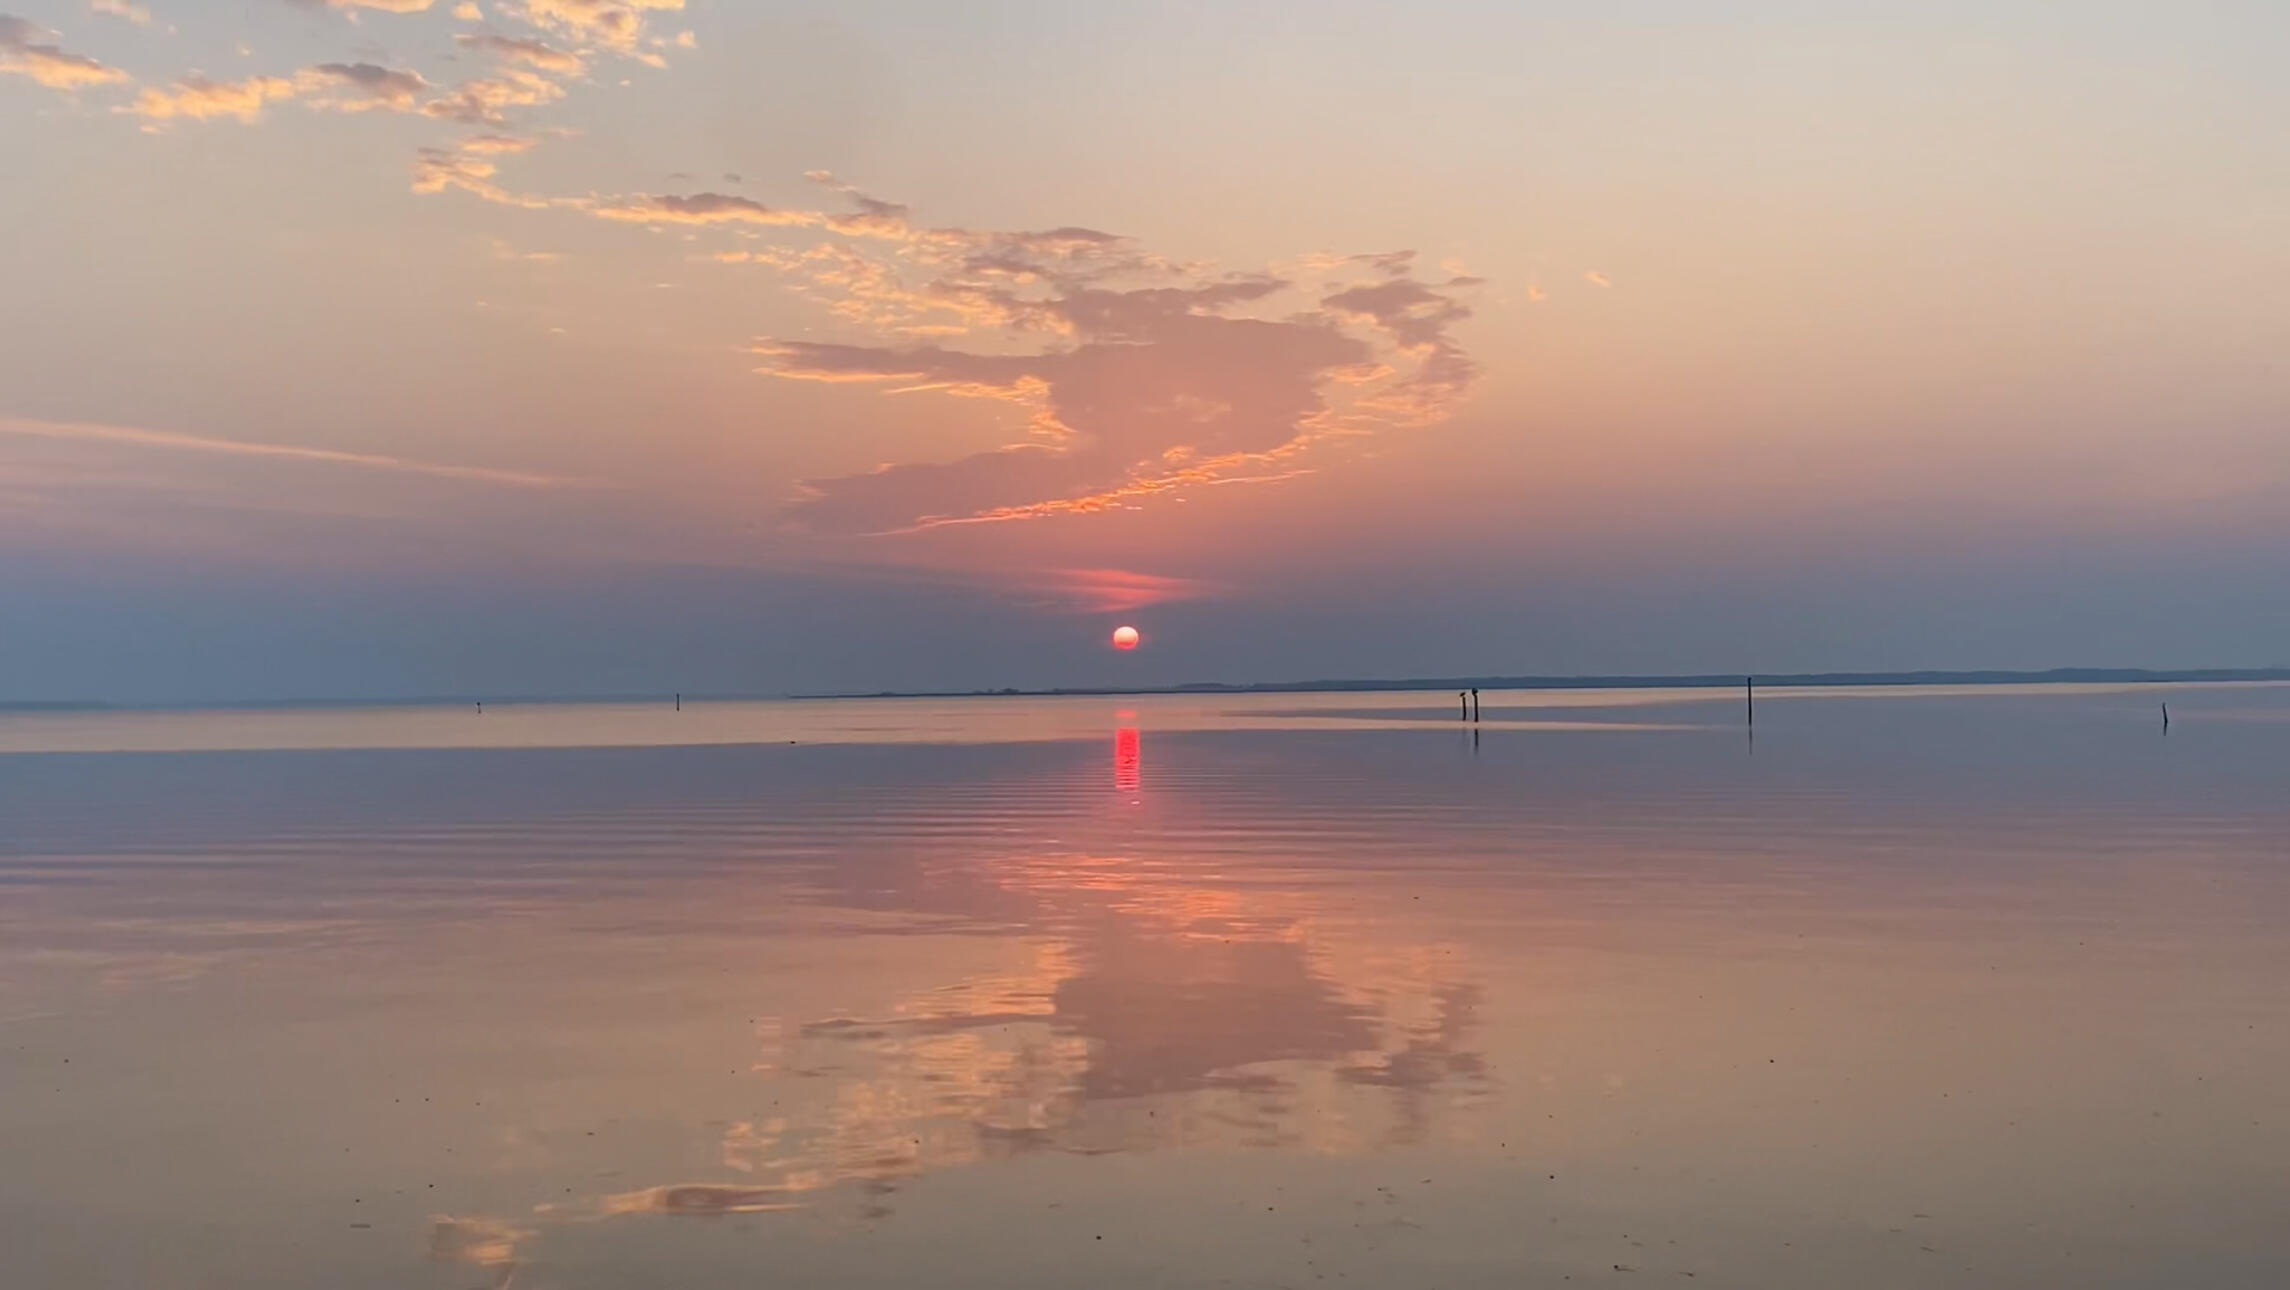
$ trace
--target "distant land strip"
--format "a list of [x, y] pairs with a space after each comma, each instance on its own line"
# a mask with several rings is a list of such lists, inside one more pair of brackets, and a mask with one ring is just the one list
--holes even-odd
[[1759, 687], [2258, 682], [2290, 681], [2290, 665], [2262, 668], [2165, 670], [2141, 669], [2061, 668], [2039, 671], [1923, 671], [1657, 675], [1475, 676], [1381, 679], [1325, 679], [1304, 681], [1231, 683], [1209, 682], [1147, 687], [1077, 687], [943, 691], [828, 692], [787, 696], [793, 698], [921, 698], [1024, 697], [1410, 691], [1642, 689], [1733, 688], [1752, 680]]
[[[716, 692], [682, 691], [679, 698], [690, 702], [769, 701], [812, 699], [1055, 697], [1441, 691], [1465, 690], [1550, 690], [1731, 688], [1753, 678], [1747, 673], [1677, 675], [1467, 676], [1427, 678], [1345, 679], [1244, 683], [1202, 682], [1162, 686], [1019, 688], [928, 691]], [[2155, 669], [2061, 668], [2042, 671], [1937, 671], [1783, 673], [1753, 674], [1758, 687], [2290, 682], [2290, 665], [2259, 668]], [[0, 701], [0, 715], [110, 711], [412, 707], [464, 705], [611, 704], [670, 702], [672, 691], [640, 693], [459, 695], [126, 703], [92, 700]]]

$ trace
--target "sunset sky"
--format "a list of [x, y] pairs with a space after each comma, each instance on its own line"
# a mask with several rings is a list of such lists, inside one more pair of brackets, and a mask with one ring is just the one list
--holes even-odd
[[[2290, 663], [2290, 15], [2282, 3], [1361, 3], [741, 3], [713, 0], [0, 0], [0, 700], [178, 700], [974, 687], [1457, 674]], [[1145, 631], [1136, 653], [1107, 648], [1118, 623]]]

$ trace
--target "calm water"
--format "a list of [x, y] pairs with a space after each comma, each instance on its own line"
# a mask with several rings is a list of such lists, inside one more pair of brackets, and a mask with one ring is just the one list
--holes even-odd
[[1754, 744], [1732, 694], [1492, 694], [1476, 740], [1438, 694], [775, 704], [0, 716], [0, 1152], [0, 1284], [30, 1287], [1351, 1286], [2204, 1287], [2290, 1285], [2290, 691], [2272, 686], [1782, 693], [1761, 698]]

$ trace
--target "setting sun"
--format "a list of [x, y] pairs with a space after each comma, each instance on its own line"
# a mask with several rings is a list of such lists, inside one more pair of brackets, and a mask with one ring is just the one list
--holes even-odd
[[1135, 627], [1125, 625], [1118, 628], [1112, 634], [1112, 644], [1117, 650], [1129, 651], [1137, 648], [1141, 640], [1141, 635]]

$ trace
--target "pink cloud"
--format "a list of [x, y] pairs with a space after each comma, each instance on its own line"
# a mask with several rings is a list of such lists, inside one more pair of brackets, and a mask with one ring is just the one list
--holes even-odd
[[[1317, 443], [1442, 418], [1473, 386], [1479, 369], [1451, 332], [1472, 315], [1460, 295], [1480, 280], [1456, 275], [1435, 283], [1416, 279], [1413, 251], [1309, 260], [1338, 281], [1313, 293], [1284, 272], [1229, 272], [1156, 255], [1121, 235], [1075, 226], [1009, 231], [918, 225], [907, 206], [877, 198], [823, 171], [807, 176], [848, 203], [844, 212], [780, 206], [725, 192], [558, 198], [518, 196], [497, 184], [494, 164], [473, 150], [429, 149], [417, 161], [416, 191], [462, 190], [496, 203], [574, 209], [611, 222], [712, 231], [741, 239], [704, 259], [776, 271], [855, 333], [855, 340], [761, 338], [752, 345], [765, 373], [784, 379], [871, 386], [891, 394], [998, 399], [1025, 408], [1029, 433], [1019, 442], [952, 460], [913, 460], [807, 481], [786, 516], [795, 527], [825, 534], [872, 534], [1118, 509], [1193, 487], [1290, 479], [1309, 470], [1299, 459]], [[803, 250], [773, 243], [787, 229], [826, 238]], [[998, 335], [986, 348], [953, 347], [935, 338]]]
[[[1296, 282], [1272, 273], [1228, 273], [1166, 261], [1113, 234], [1072, 227], [1033, 233], [914, 228], [906, 211], [817, 176], [879, 217], [898, 219], [907, 251], [890, 258], [838, 243], [831, 252], [737, 254], [782, 269], [844, 317], [902, 334], [992, 331], [1040, 340], [1029, 352], [987, 352], [932, 343], [878, 344], [771, 339], [754, 346], [768, 373], [788, 379], [878, 384], [888, 391], [993, 397], [1026, 406], [1031, 416], [1030, 440], [948, 461], [911, 461], [809, 482], [788, 514], [800, 527], [823, 533], [875, 533], [1111, 510], [1195, 486], [1292, 478], [1311, 445], [1343, 435], [1437, 419], [1469, 390], [1479, 370], [1450, 332], [1471, 313], [1456, 295], [1477, 279], [1418, 282], [1409, 251], [1331, 260], [1323, 267], [1367, 273], [1371, 279], [1298, 302]], [[808, 223], [801, 212], [772, 212], [782, 224]]]
[[1197, 580], [1116, 569], [1067, 569], [1051, 571], [1042, 578], [1043, 583], [1071, 602], [1078, 611], [1092, 613], [1124, 613], [1164, 603], [1201, 599], [1216, 593], [1214, 585]]

